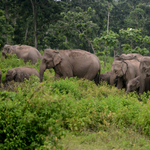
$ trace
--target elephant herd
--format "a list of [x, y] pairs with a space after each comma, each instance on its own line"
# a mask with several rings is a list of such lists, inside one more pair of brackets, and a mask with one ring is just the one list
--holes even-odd
[[16, 82], [20, 82], [24, 81], [25, 77], [28, 80], [31, 75], [35, 75], [40, 78], [41, 83], [43, 79], [44, 71], [47, 69], [53, 68], [55, 72], [55, 79], [62, 77], [64, 78], [68, 77], [73, 77], [77, 76], [79, 78], [83, 78], [91, 80], [94, 80], [96, 84], [99, 84], [100, 78], [100, 71], [101, 69], [100, 62], [97, 56], [86, 51], [78, 49], [68, 50], [58, 50], [60, 51], [50, 49], [46, 49], [43, 54], [43, 56], [42, 57], [38, 50], [30, 46], [24, 45], [18, 46], [20, 45], [12, 45], [14, 46], [9, 45], [5, 45], [3, 49], [2, 54], [1, 60], [2, 62], [3, 58], [7, 58], [8, 54], [16, 54], [17, 58], [23, 59], [25, 63], [30, 60], [32, 64], [36, 64], [37, 60], [39, 59], [41, 60], [40, 71], [39, 73], [36, 69], [35, 69], [31, 67], [25, 67], [27, 66], [14, 68], [8, 70], [5, 77], [4, 86], [7, 86], [8, 82], [13, 80]]
[[[17, 58], [22, 59], [23, 59], [25, 63], [29, 61], [31, 61], [32, 64], [36, 64], [38, 60], [38, 59], [42, 59], [42, 57], [40, 53], [36, 48], [26, 45], [5, 45], [3, 49], [2, 54], [1, 61], [2, 61], [4, 57], [6, 59], [8, 56], [8, 54], [16, 54]], [[23, 66], [25, 67], [20, 67], [14, 68], [7, 70], [6, 77], [5, 76], [4, 86], [7, 86], [8, 82], [14, 80], [16, 82], [23, 82], [25, 78], [28, 79], [32, 74], [38, 76], [36, 77], [40, 77], [39, 72], [35, 69], [31, 67], [29, 67]], [[2, 73], [0, 70], [0, 84], [2, 81]]]
[[133, 53], [134, 54], [129, 54], [125, 55], [125, 54], [120, 55], [116, 55], [112, 64], [111, 71], [100, 75], [100, 80], [106, 81], [108, 84], [113, 85], [114, 85], [119, 89], [125, 88], [128, 95], [129, 92], [136, 91], [141, 94], [150, 90], [150, 57], [146, 56], [143, 56], [139, 54]]
[[[101, 68], [100, 62], [97, 56], [86, 51], [78, 49], [66, 50], [58, 50], [60, 51], [49, 49], [45, 49], [42, 57], [38, 50], [30, 46], [24, 45], [5, 45], [3, 49], [2, 54], [1, 61], [3, 58], [7, 58], [7, 54], [16, 54], [17, 58], [24, 59], [24, 62], [31, 61], [32, 64], [36, 64], [38, 59], [42, 60], [41, 61], [40, 68], [39, 72], [35, 69], [31, 67], [19, 67], [10, 69], [7, 71], [4, 83], [4, 86], [6, 86], [8, 82], [13, 80], [16, 82], [22, 82], [25, 78], [28, 79], [31, 75], [35, 75], [40, 78], [41, 83], [43, 79], [44, 71], [47, 69], [53, 68], [55, 72], [55, 80], [62, 77], [64, 78], [68, 77], [73, 77], [84, 78], [90, 80], [94, 80], [96, 84], [99, 84], [101, 80], [106, 81], [108, 84], [116, 86], [119, 89], [125, 88], [127, 93], [134, 91], [141, 93], [149, 91], [150, 89], [149, 83], [150, 79], [150, 57], [146, 56], [143, 56], [139, 54], [128, 54], [116, 55], [112, 64], [111, 71], [106, 73], [100, 74]], [[1, 82], [2, 73], [0, 71], [0, 84]]]

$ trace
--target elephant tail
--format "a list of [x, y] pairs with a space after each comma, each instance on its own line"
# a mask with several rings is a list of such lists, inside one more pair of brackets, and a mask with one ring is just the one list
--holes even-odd
[[97, 86], [100, 82], [100, 68], [99, 70], [94, 79], [94, 80]]

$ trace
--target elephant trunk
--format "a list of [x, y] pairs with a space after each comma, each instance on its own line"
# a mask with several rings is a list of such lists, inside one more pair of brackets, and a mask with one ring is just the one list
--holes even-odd
[[7, 87], [9, 85], [7, 83], [9, 82], [5, 79], [4, 83], [4, 87]]
[[46, 69], [46, 64], [42, 62], [41, 61], [40, 70], [40, 82], [42, 82], [43, 78], [44, 72]]
[[140, 84], [139, 93], [142, 94], [143, 94], [143, 93], [145, 90], [145, 84], [146, 74], [144, 73], [140, 75]]
[[126, 93], [126, 97], [128, 95], [130, 91], [127, 89]]
[[7, 56], [3, 51], [2, 53], [1, 60], [2, 61], [4, 57], [6, 60]]
[[116, 81], [117, 76], [113, 74], [110, 76], [110, 85], [114, 85]]

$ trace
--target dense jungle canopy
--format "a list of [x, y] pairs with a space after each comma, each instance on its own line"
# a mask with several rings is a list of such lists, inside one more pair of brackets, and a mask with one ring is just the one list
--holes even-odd
[[[78, 48], [92, 52], [101, 52], [102, 54], [109, 55], [120, 54], [129, 49], [134, 52], [140, 50], [144, 55], [146, 50], [150, 51], [150, 37], [150, 0], [20, 0], [0, 0], [0, 46], [1, 50], [5, 44], [25, 44], [36, 47], [39, 50], [44, 50], [45, 48], [60, 49], [76, 49]], [[128, 32], [131, 30], [132, 32]]]

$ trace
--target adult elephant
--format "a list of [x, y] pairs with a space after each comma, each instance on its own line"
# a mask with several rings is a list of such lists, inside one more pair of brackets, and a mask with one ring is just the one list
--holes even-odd
[[140, 77], [140, 86], [139, 93], [143, 93], [145, 90], [145, 82], [144, 82], [146, 78], [146, 77], [150, 76], [150, 57], [146, 56], [142, 56], [144, 57], [140, 60], [140, 68], [139, 66], [140, 70], [140, 74], [141, 72]]
[[64, 78], [69, 77], [74, 77], [83, 78], [91, 80], [94, 80], [97, 85], [99, 82], [99, 77], [101, 68], [99, 58], [98, 60], [97, 56], [86, 51], [78, 49], [66, 50], [58, 50], [60, 51], [50, 49], [46, 49], [42, 57], [40, 68], [40, 80], [42, 83], [44, 71], [47, 69], [52, 68], [55, 70], [55, 79], [62, 77]]
[[110, 84], [110, 85], [114, 85], [117, 79], [117, 88], [119, 89], [126, 88], [127, 83], [128, 85], [129, 80], [130, 80], [138, 76], [139, 75], [140, 75], [139, 67], [140, 63], [138, 60], [135, 59], [131, 60], [121, 60], [123, 61], [118, 60], [114, 60], [114, 61], [111, 68]]
[[135, 53], [129, 53], [129, 54], [115, 55], [114, 61], [115, 60], [122, 60], [120, 61], [125, 60], [131, 60], [135, 59], [139, 61], [140, 61], [140, 60], [143, 56], [141, 54]]
[[[140, 74], [139, 76], [138, 76], [135, 78], [130, 80], [127, 85], [127, 91], [126, 89], [127, 94], [130, 92], [137, 91], [139, 93], [141, 78]], [[143, 92], [145, 92], [150, 91], [150, 77], [146, 77], [144, 80], [145, 87]]]
[[7, 53], [10, 54], [16, 54], [17, 57], [21, 59], [25, 59], [24, 60], [25, 63], [29, 61], [31, 61], [32, 64], [36, 64], [38, 59], [41, 59], [41, 55], [39, 51], [35, 48], [27, 45], [12, 45], [14, 46], [10, 45], [5, 45], [3, 49], [2, 54], [1, 60], [4, 58], [2, 57], [7, 58]]
[[29, 67], [23, 66], [25, 67], [19, 67], [11, 69], [10, 69], [7, 71], [4, 83], [4, 86], [7, 86], [7, 83], [10, 81], [14, 80], [16, 82], [23, 82], [25, 78], [28, 79], [29, 79], [31, 75], [34, 75], [38, 77], [39, 79], [40, 77], [39, 73], [35, 68]]

